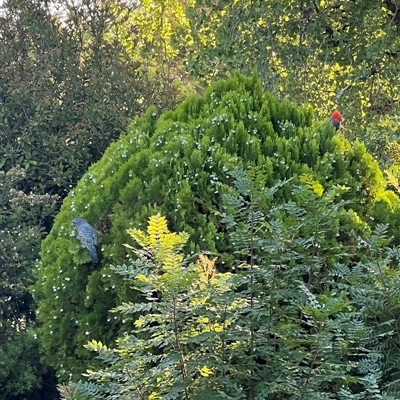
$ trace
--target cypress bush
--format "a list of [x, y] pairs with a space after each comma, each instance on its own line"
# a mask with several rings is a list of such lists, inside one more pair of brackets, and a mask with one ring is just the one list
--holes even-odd
[[[171, 231], [188, 233], [190, 237], [186, 250], [190, 255], [205, 249], [218, 255], [218, 270], [227, 271], [234, 265], [233, 248], [220, 221], [221, 196], [227, 192], [232, 182], [229, 172], [236, 168], [260, 168], [265, 186], [272, 186], [279, 180], [292, 179], [270, 200], [271, 206], [292, 199], [293, 186], [299, 183], [300, 176], [308, 176], [328, 190], [335, 184], [348, 187], [342, 197], [349, 202], [341, 214], [340, 223], [356, 230], [368, 229], [367, 223], [372, 211], [376, 214], [375, 222], [390, 207], [396, 210], [398, 197], [385, 189], [386, 184], [379, 167], [360, 142], [350, 143], [327, 123], [314, 123], [312, 110], [306, 106], [298, 107], [263, 91], [262, 84], [257, 76], [246, 77], [238, 75], [229, 80], [216, 82], [200, 97], [190, 97], [173, 111], [158, 115], [155, 108], [150, 108], [145, 115], [132, 121], [126, 134], [108, 148], [101, 160], [90, 168], [64, 201], [50, 233], [43, 242], [37, 270], [37, 281], [32, 291], [38, 306], [37, 316], [41, 324], [40, 333], [46, 360], [63, 377], [84, 371], [94, 361], [82, 346], [89, 340], [95, 339], [107, 344], [128, 328], [108, 311], [123, 302], [139, 300], [139, 295], [126, 282], [112, 273], [110, 266], [129, 262], [131, 255], [123, 245], [129, 239], [126, 229], [143, 227], [150, 216], [156, 213], [166, 216]], [[72, 218], [83, 217], [99, 231], [101, 258], [99, 266], [91, 266], [89, 255], [76, 239], [71, 224]], [[386, 208], [378, 212], [375, 205], [384, 198]]]

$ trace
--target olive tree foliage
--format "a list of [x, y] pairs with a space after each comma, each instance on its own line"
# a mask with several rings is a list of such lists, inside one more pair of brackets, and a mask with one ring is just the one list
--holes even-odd
[[[218, 268], [222, 271], [231, 269], [234, 265], [234, 248], [219, 217], [221, 213], [221, 196], [231, 187], [232, 179], [229, 173], [236, 167], [248, 168], [259, 166], [264, 170], [265, 184], [273, 186], [277, 180], [292, 179], [271, 201], [275, 204], [293, 198], [292, 186], [298, 184], [300, 175], [313, 175], [325, 189], [337, 184], [350, 188], [343, 195], [343, 199], [351, 202], [346, 213], [341, 214], [341, 224], [358, 233], [367, 228], [370, 216], [374, 213], [374, 221], [393, 216], [398, 206], [398, 197], [391, 191], [386, 190], [386, 183], [378, 165], [368, 153], [364, 145], [356, 141], [351, 143], [325, 122], [313, 124], [312, 111], [308, 106], [299, 108], [286, 101], [280, 101], [263, 89], [261, 80], [256, 76], [246, 77], [238, 75], [229, 80], [216, 82], [200, 97], [192, 96], [174, 110], [159, 114], [153, 107], [143, 116], [134, 120], [124, 135], [107, 149], [102, 159], [91, 167], [64, 201], [51, 232], [42, 243], [41, 257], [37, 270], [37, 281], [31, 291], [39, 307], [37, 316], [41, 324], [39, 332], [45, 353], [44, 360], [55, 368], [62, 379], [84, 372], [85, 368], [95, 362], [82, 346], [91, 338], [108, 344], [128, 328], [114, 315], [109, 313], [110, 309], [127, 301], [138, 301], [139, 294], [110, 270], [110, 265], [122, 265], [130, 260], [131, 254], [123, 245], [128, 239], [126, 228], [140, 228], [151, 215], [158, 212], [166, 217], [173, 231], [186, 231], [192, 238], [185, 251], [193, 254], [205, 250], [218, 254]], [[99, 231], [100, 264], [96, 266], [91, 265], [88, 253], [79, 243], [71, 226], [72, 219], [78, 216], [83, 217]]]
[[151, 103], [160, 108], [173, 104], [176, 97], [173, 93], [164, 94], [148, 74], [126, 50], [122, 42], [127, 39], [118, 35], [113, 28], [123, 17], [127, 6], [117, 1], [83, 1], [79, 6], [65, 0], [61, 15], [56, 14], [57, 1], [50, 6], [45, 2], [10, 0], [5, 2], [0, 31], [0, 45], [2, 49], [0, 88], [0, 131], [2, 135], [2, 149], [0, 153], [0, 166], [7, 170], [18, 163], [26, 169], [26, 188], [31, 189], [38, 188], [43, 194], [47, 192], [63, 195], [74, 185], [91, 163], [98, 160], [111, 141], [119, 137], [132, 117], [143, 112]]
[[[236, 272], [218, 272], [215, 259], [203, 255], [193, 258], [182, 251], [189, 235], [169, 233], [166, 219], [159, 216], [150, 217], [147, 232], [136, 229], [128, 230], [135, 245], [125, 245], [136, 253], [136, 261], [112, 269], [142, 293], [142, 303], [125, 302], [111, 311], [129, 321], [130, 330], [118, 339], [114, 348], [96, 340], [89, 341], [85, 347], [94, 352], [103, 363], [103, 369], [89, 369], [85, 375], [88, 380], [58, 386], [65, 400], [104, 399], [250, 399], [398, 399], [399, 352], [397, 344], [400, 333], [398, 321], [399, 294], [397, 261], [400, 247], [391, 245], [386, 225], [380, 225], [373, 231], [367, 229], [360, 235], [340, 224], [346, 202], [341, 197], [348, 189], [338, 185], [325, 192], [320, 183], [303, 176], [304, 186], [293, 186], [294, 200], [270, 207], [270, 200], [289, 182], [279, 182], [273, 187], [265, 187], [265, 177], [259, 168], [247, 172], [237, 169], [232, 171], [234, 188], [223, 197], [225, 212], [221, 216], [221, 222], [227, 229], [229, 239], [234, 247]], [[351, 239], [346, 244], [339, 239], [345, 234]]]
[[290, 0], [284, 1], [269, 0], [265, 1], [199, 1], [189, 10], [194, 44], [188, 63], [189, 71], [207, 82], [215, 76], [229, 76], [234, 69], [247, 72], [255, 69], [261, 74], [265, 88], [284, 98], [289, 98], [300, 104], [311, 103], [319, 117], [330, 115], [334, 107], [339, 107], [345, 116], [346, 133], [353, 136], [365, 137], [372, 149], [381, 155], [385, 142], [398, 136], [399, 108], [399, 80], [400, 18], [398, 2], [390, 0], [339, 1]]

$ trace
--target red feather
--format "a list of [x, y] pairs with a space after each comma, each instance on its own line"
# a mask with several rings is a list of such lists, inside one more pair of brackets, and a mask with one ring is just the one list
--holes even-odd
[[331, 120], [335, 122], [341, 122], [342, 118], [343, 118], [341, 114], [338, 110], [336, 110], [332, 113], [331, 118]]
[[341, 122], [343, 117], [342, 117], [341, 113], [337, 110], [335, 110], [332, 114], [330, 118], [332, 124], [335, 128], [337, 130], [341, 129]]

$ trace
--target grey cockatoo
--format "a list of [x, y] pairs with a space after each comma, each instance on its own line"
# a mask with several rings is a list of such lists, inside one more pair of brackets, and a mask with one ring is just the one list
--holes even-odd
[[76, 218], [72, 220], [72, 225], [77, 232], [77, 238], [81, 243], [89, 252], [92, 262], [96, 265], [99, 261], [97, 252], [97, 248], [98, 243], [97, 234], [95, 228], [82, 218]]

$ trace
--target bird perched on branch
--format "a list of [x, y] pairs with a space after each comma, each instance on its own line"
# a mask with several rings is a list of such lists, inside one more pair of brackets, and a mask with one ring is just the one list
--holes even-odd
[[332, 124], [335, 128], [337, 130], [341, 129], [341, 123], [343, 118], [341, 114], [338, 110], [335, 110], [332, 114], [330, 118], [330, 120]]
[[72, 220], [72, 225], [77, 232], [77, 238], [81, 243], [89, 252], [91, 259], [94, 264], [97, 264], [99, 261], [97, 252], [97, 248], [96, 248], [98, 244], [97, 233], [94, 227], [93, 227], [86, 221], [82, 218], [76, 218]]

